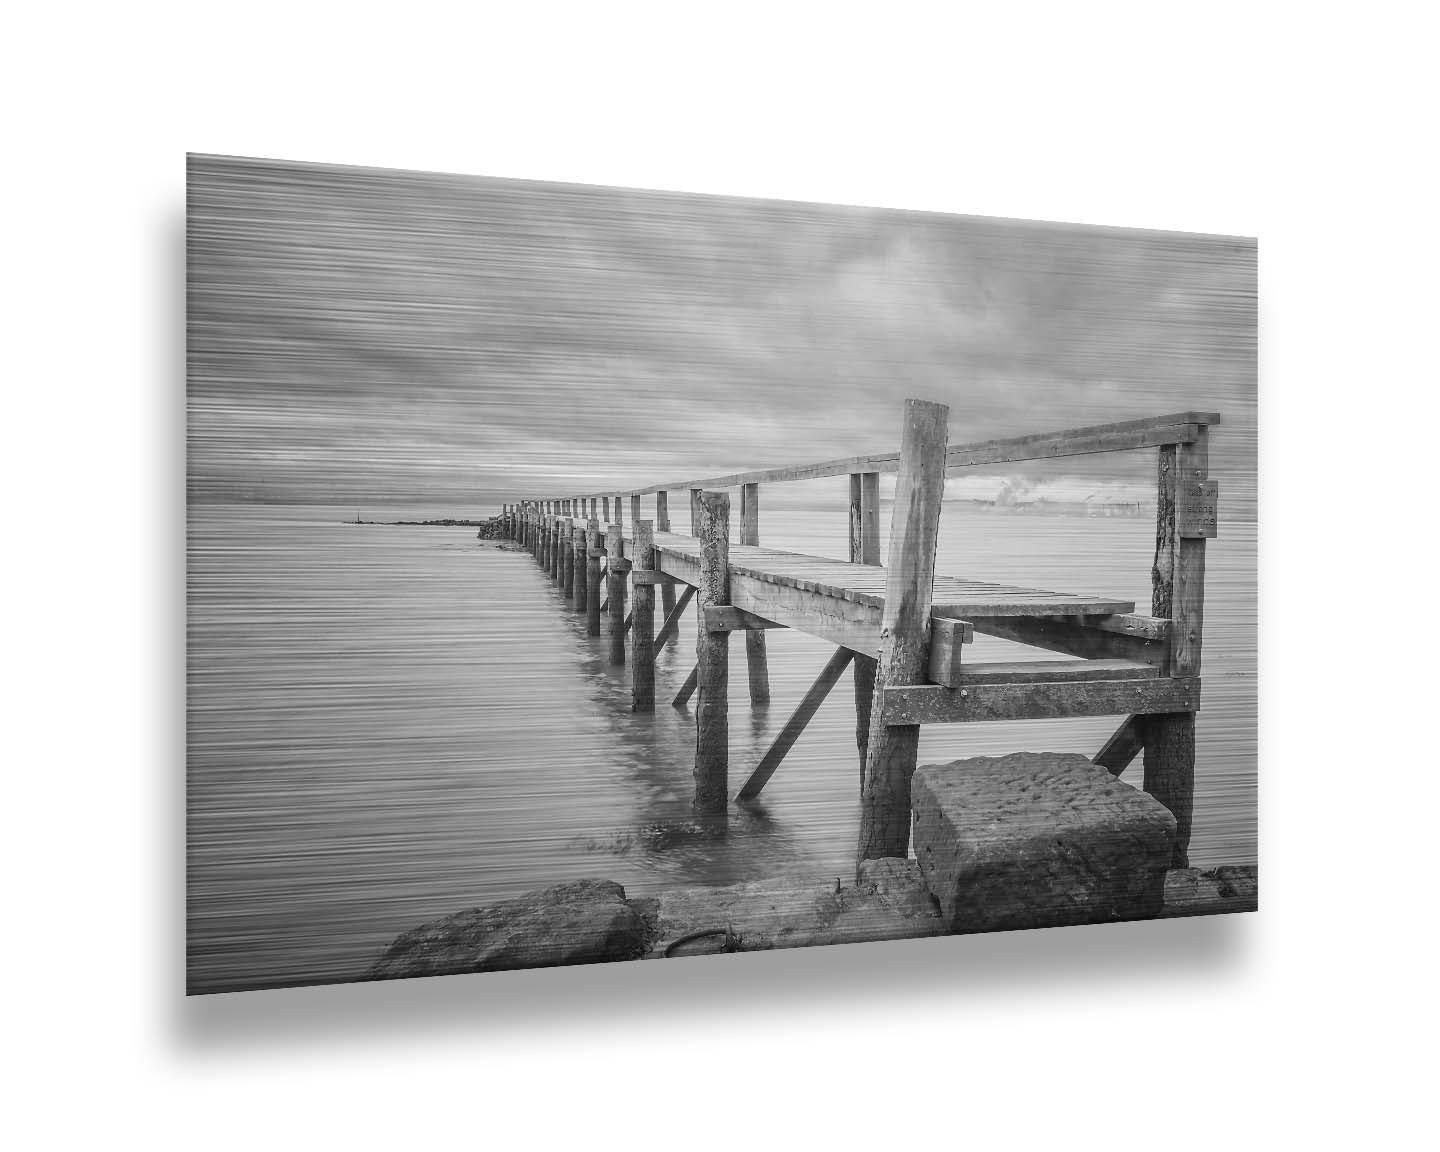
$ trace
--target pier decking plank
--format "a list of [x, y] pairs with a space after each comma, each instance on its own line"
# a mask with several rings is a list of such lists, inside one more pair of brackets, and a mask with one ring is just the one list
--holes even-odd
[[[884, 608], [885, 568], [761, 547], [731, 544], [730, 572], [768, 583], [877, 608]], [[1085, 615], [1114, 615], [1134, 612], [1135, 602], [1098, 596], [1031, 589], [937, 574], [933, 583], [933, 614], [953, 618], [1020, 616]], [[655, 543], [664, 570], [682, 578], [698, 575], [700, 542], [689, 535], [656, 532]]]

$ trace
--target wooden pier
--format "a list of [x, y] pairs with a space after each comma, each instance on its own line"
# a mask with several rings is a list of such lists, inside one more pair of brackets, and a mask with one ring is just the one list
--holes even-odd
[[[1217, 536], [1217, 484], [1208, 478], [1208, 436], [1219, 415], [1193, 412], [958, 446], [948, 445], [948, 409], [938, 403], [906, 401], [899, 451], [634, 489], [518, 502], [503, 509], [507, 533], [530, 551], [597, 636], [604, 620], [611, 663], [632, 665], [632, 707], [641, 712], [655, 709], [654, 663], [693, 600], [700, 616], [695, 667], [674, 702], [683, 706], [695, 694], [695, 807], [722, 814], [729, 806], [728, 694], [730, 633], [744, 632], [752, 703], [769, 702], [764, 630], [790, 627], [824, 639], [837, 649], [773, 743], [734, 794], [738, 801], [758, 795], [845, 669], [853, 666], [862, 804], [858, 859], [907, 855], [911, 820], [910, 790], [921, 724], [1115, 715], [1125, 718], [1093, 759], [1117, 775], [1143, 753], [1144, 789], [1172, 810], [1178, 825], [1174, 867], [1186, 867], [1194, 787], [1194, 714], [1199, 709], [1206, 539]], [[966, 467], [1139, 449], [1157, 452], [1157, 524], [1150, 613], [1119, 599], [1009, 586], [934, 572], [945, 476]], [[760, 544], [760, 485], [842, 475], [849, 485], [849, 561], [767, 549]], [[965, 646], [978, 632], [1063, 655], [1063, 660], [976, 663], [963, 658]], [[898, 474], [887, 562], [880, 566], [879, 474]], [[692, 532], [679, 535], [670, 526], [668, 494], [688, 491]], [[738, 539], [732, 539], [729, 488], [740, 491]], [[654, 497], [654, 520], [641, 519], [641, 499]], [[624, 500], [629, 497], [631, 530], [625, 529]]]

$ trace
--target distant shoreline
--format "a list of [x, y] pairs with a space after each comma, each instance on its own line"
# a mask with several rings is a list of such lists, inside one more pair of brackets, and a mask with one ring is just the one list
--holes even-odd
[[371, 521], [363, 520], [358, 519], [341, 521], [340, 523], [354, 525], [426, 526], [450, 526], [483, 527], [492, 521], [489, 520], [451, 519], [442, 519], [411, 521]]

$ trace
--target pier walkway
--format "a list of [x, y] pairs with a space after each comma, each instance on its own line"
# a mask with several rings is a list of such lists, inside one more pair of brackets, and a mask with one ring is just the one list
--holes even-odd
[[[853, 664], [862, 785], [861, 859], [906, 854], [909, 835], [911, 785], [921, 724], [1110, 715], [1126, 718], [1093, 759], [1117, 774], [1144, 752], [1145, 789], [1170, 808], [1179, 824], [1175, 867], [1186, 866], [1194, 771], [1194, 714], [1199, 707], [1205, 540], [1217, 536], [1217, 485], [1208, 479], [1208, 431], [1219, 415], [1192, 412], [950, 448], [944, 405], [907, 401], [900, 452], [635, 489], [505, 505], [506, 529], [536, 556], [598, 636], [606, 622], [612, 663], [631, 662], [634, 710], [654, 710], [654, 655], [671, 640], [690, 602], [698, 602], [696, 666], [673, 703], [683, 707], [696, 692], [696, 807], [715, 814], [728, 807], [728, 641], [730, 632], [744, 632], [752, 703], [769, 703], [764, 631], [790, 627], [833, 643], [835, 653], [734, 799], [758, 795], [845, 669]], [[1150, 615], [1137, 615], [1135, 603], [1104, 596], [1009, 586], [934, 572], [935, 544], [946, 473], [975, 465], [1144, 448], [1157, 449], [1157, 526]], [[759, 484], [842, 475], [849, 477], [850, 561], [768, 549], [759, 545]], [[976, 632], [1064, 655], [1066, 659], [1017, 662], [971, 662], [961, 656]], [[880, 566], [878, 476], [898, 473], [888, 564]], [[692, 533], [671, 531], [668, 492], [689, 492]], [[729, 486], [741, 490], [739, 540], [731, 538]], [[654, 495], [655, 519], [640, 519], [642, 496]], [[655, 588], [663, 601], [657, 632]]]

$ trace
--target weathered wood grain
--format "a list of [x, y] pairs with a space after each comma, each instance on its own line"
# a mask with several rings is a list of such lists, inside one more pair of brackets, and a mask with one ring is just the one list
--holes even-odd
[[647, 582], [633, 580], [636, 574], [649, 575], [653, 562], [653, 522], [636, 518], [635, 523], [635, 542], [633, 546], [632, 599], [630, 646], [632, 689], [632, 712], [649, 712], [655, 709], [654, 618], [655, 588]]
[[586, 589], [587, 635], [594, 637], [600, 635], [601, 607], [601, 557], [599, 523], [593, 516], [587, 523], [586, 536]]
[[956, 687], [962, 675], [962, 647], [973, 640], [974, 626], [968, 621], [932, 617], [928, 677], [931, 682], [949, 687]]
[[[749, 693], [752, 706], [763, 707], [770, 703], [770, 690], [766, 638], [763, 631], [749, 629], [745, 637]], [[740, 545], [759, 546], [759, 484], [750, 482], [741, 487], [741, 512]]]
[[[935, 555], [944, 485], [948, 406], [913, 399], [906, 401], [900, 451], [900, 466], [894, 503], [876, 684], [877, 697], [883, 700], [887, 686], [917, 683], [927, 668]], [[911, 784], [918, 749], [919, 725], [899, 726], [888, 721], [871, 727], [862, 794], [858, 860], [906, 856], [909, 847]]]
[[617, 522], [608, 525], [606, 531], [607, 557], [607, 602], [608, 616], [609, 662], [613, 665], [623, 665], [625, 661], [625, 572], [620, 564], [624, 557], [623, 527]]
[[[849, 507], [850, 526], [849, 541], [849, 561], [877, 568], [880, 564], [879, 511], [879, 472], [852, 473], [849, 479], [850, 496]], [[872, 716], [876, 670], [876, 654], [857, 652], [853, 661], [853, 684], [856, 716], [855, 733], [862, 788]]]
[[[699, 812], [722, 813], [728, 808], [728, 730], [729, 632], [708, 632], [702, 627], [697, 629], [696, 655], [697, 677], [695, 779], [694, 805]], [[701, 567], [698, 600], [701, 609], [730, 604], [729, 569], [728, 565], [730, 501], [727, 493], [705, 491], [697, 498], [698, 532], [701, 545]]]
[[1156, 713], [1189, 712], [1199, 707], [1200, 678], [1157, 678], [1153, 679], [1047, 683], [972, 684], [955, 690], [936, 685], [894, 686], [877, 693], [883, 724], [906, 726], [925, 724]]

